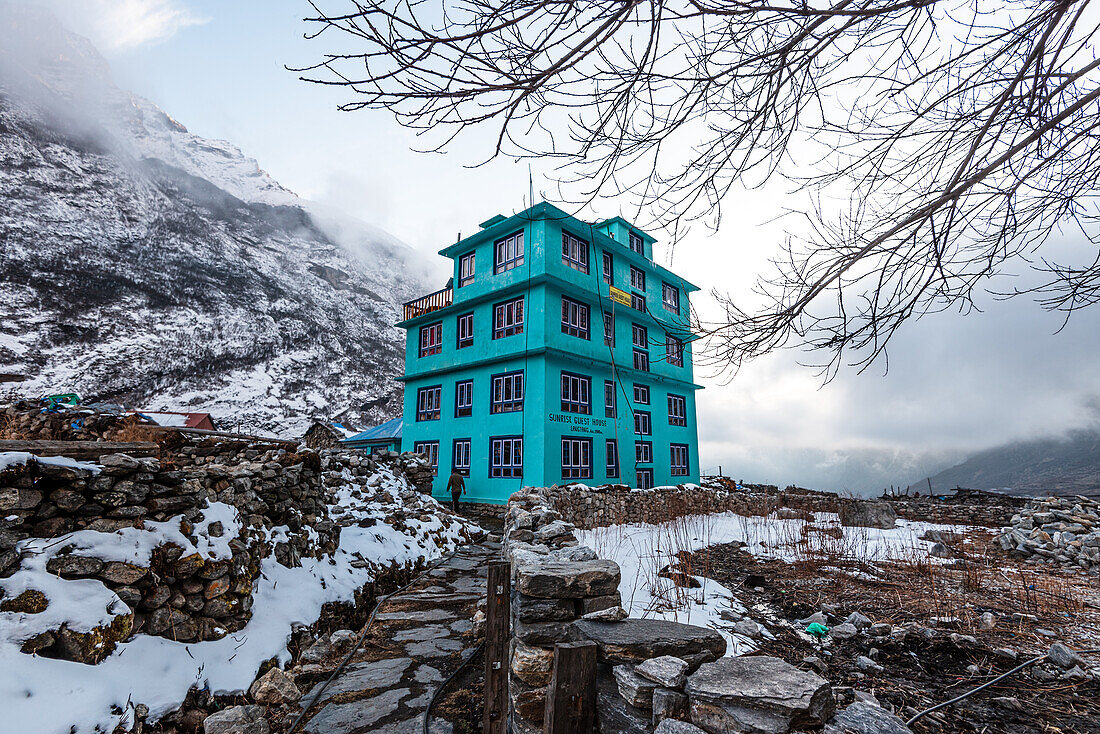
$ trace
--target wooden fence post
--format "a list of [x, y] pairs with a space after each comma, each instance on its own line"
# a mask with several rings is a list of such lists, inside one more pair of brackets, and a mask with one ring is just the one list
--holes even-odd
[[547, 691], [544, 724], [544, 734], [593, 734], [595, 721], [597, 646], [595, 642], [588, 641], [559, 644], [555, 646], [552, 674]]
[[488, 566], [488, 584], [486, 620], [483, 733], [488, 734], [505, 734], [509, 704], [508, 691], [508, 654], [510, 634], [510, 563], [502, 561], [491, 561]]

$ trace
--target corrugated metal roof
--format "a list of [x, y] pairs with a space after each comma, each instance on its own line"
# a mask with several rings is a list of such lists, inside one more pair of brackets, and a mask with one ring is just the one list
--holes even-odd
[[377, 426], [369, 428], [353, 436], [340, 441], [349, 443], [376, 440], [384, 440], [401, 438], [403, 418], [395, 418]]

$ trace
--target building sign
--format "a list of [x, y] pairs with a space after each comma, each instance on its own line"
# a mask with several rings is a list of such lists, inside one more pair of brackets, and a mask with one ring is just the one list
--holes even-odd
[[573, 433], [594, 434], [601, 434], [609, 425], [609, 420], [584, 415], [565, 413], [549, 413], [546, 420], [550, 423], [564, 424], [568, 426], [568, 431]]
[[613, 286], [609, 286], [609, 295], [611, 300], [619, 304], [626, 306], [631, 306], [631, 298], [629, 293]]

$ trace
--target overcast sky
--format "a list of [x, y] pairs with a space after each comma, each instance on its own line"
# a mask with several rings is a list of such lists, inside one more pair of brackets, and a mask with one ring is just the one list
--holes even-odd
[[[1059, 320], [1026, 301], [987, 302], [985, 312], [965, 317], [943, 313], [908, 325], [891, 351], [889, 374], [878, 364], [860, 375], [848, 369], [824, 387], [815, 370], [798, 363], [815, 361], [812, 355], [783, 351], [745, 367], [734, 379], [697, 374], [705, 388], [698, 401], [702, 464], [748, 480], [862, 492], [920, 479], [977, 450], [1009, 441], [1096, 425], [1096, 399], [1100, 392], [1100, 309], [1079, 315], [1058, 335]], [[110, 61], [119, 85], [146, 96], [197, 134], [232, 141], [287, 187], [306, 198], [328, 203], [386, 230], [439, 264], [440, 278], [448, 264], [434, 253], [493, 214], [521, 210], [528, 192], [528, 166], [500, 159], [475, 169], [487, 151], [485, 138], [465, 138], [445, 156], [414, 153], [418, 140], [384, 112], [339, 113], [335, 108], [348, 92], [303, 83], [283, 67], [309, 64], [325, 50], [324, 42], [303, 40], [309, 7], [304, 0], [40, 0], [75, 30], [91, 38]], [[744, 294], [782, 240], [782, 225], [771, 221], [788, 197], [783, 185], [736, 193], [724, 201], [724, 221], [718, 233], [697, 229], [678, 245], [673, 259], [659, 245], [657, 259], [704, 289], [696, 302], [704, 317], [715, 313], [709, 290]], [[624, 202], [602, 201], [584, 217], [630, 216]], [[535, 190], [551, 191], [546, 173], [535, 168]], [[1068, 239], [1054, 243], [1059, 250], [1075, 247]]]

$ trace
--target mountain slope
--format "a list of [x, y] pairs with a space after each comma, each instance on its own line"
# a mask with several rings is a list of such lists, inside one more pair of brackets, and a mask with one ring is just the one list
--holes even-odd
[[[1009, 444], [979, 452], [961, 463], [931, 477], [931, 485], [937, 492], [958, 486], [975, 489], [1001, 489], [1017, 495], [1038, 496], [1050, 494], [1061, 495], [1094, 494], [1100, 492], [1100, 432], [1093, 430], [1073, 431], [1064, 438], [1039, 439]], [[916, 482], [913, 486], [918, 486], [924, 482]]]
[[398, 320], [398, 303], [424, 290], [411, 251], [386, 234], [361, 225], [355, 240], [338, 242], [317, 224], [324, 220], [230, 144], [196, 137], [148, 101], [117, 89], [104, 62], [86, 40], [68, 33], [40, 13], [0, 5], [0, 31], [19, 42], [0, 47], [0, 333], [0, 372], [25, 372], [33, 377], [19, 389], [29, 394], [75, 390], [88, 398], [123, 402], [147, 408], [210, 410], [228, 426], [299, 435], [310, 415], [341, 415], [355, 421], [379, 420], [400, 411], [400, 390], [392, 379], [403, 370], [403, 334], [391, 325]]

